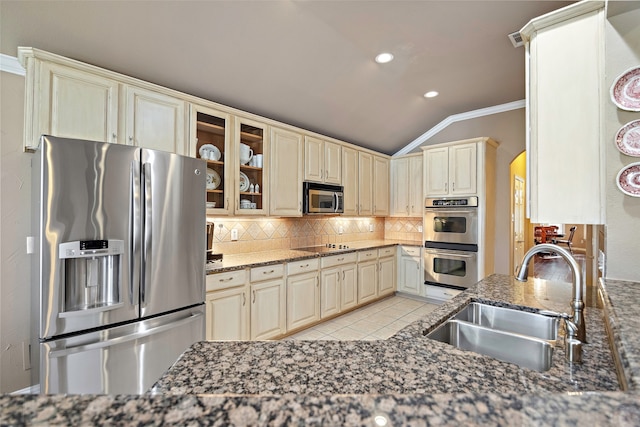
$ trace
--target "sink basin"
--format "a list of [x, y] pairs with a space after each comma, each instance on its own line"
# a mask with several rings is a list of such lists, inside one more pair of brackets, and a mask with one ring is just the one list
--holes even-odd
[[453, 319], [447, 321], [426, 336], [426, 337], [452, 345], [460, 349], [471, 351], [504, 361], [514, 363], [520, 366], [542, 372], [547, 371], [551, 367], [553, 347], [549, 342], [536, 338], [489, 328], [459, 320]]
[[558, 333], [558, 319], [537, 314], [511, 309], [499, 307], [478, 303], [471, 303], [451, 318], [468, 322], [485, 327], [513, 333], [521, 334], [545, 340], [556, 340]]

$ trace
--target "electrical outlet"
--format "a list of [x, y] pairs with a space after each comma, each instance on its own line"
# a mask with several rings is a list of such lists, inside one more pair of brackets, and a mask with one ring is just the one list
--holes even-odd
[[374, 231], [374, 226], [373, 224], [369, 224], [369, 231], [372, 232]]
[[423, 232], [423, 228], [422, 225], [418, 225], [417, 228], [418, 232], [422, 233]]
[[338, 230], [338, 234], [342, 234], [344, 233], [344, 229], [343, 226], [339, 226]]
[[231, 230], [231, 241], [237, 241], [238, 239], [238, 230], [234, 228], [234, 229]]

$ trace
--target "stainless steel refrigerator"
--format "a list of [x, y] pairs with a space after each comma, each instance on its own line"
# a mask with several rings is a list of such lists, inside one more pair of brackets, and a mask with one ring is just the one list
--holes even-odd
[[192, 343], [204, 339], [205, 251], [206, 242], [205, 207], [206, 163], [201, 160], [153, 150], [122, 145], [43, 136], [32, 163], [34, 190], [34, 228], [35, 242], [32, 281], [33, 336], [32, 357], [33, 380], [40, 383], [40, 393], [141, 393], [147, 391], [160, 376]]

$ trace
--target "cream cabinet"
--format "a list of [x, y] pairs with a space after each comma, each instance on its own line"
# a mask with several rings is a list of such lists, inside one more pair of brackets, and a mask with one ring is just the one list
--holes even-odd
[[302, 216], [302, 194], [303, 172], [303, 154], [302, 135], [284, 129], [272, 128], [271, 138], [270, 199], [270, 216]]
[[249, 307], [249, 289], [246, 270], [230, 271], [206, 276], [206, 287], [207, 291], [205, 299], [206, 311], [206, 340], [246, 340], [250, 338], [249, 329], [250, 316]]
[[372, 193], [373, 215], [378, 216], [389, 216], [389, 204], [390, 194], [389, 190], [390, 186], [390, 160], [379, 156], [373, 156], [373, 182]]
[[373, 216], [373, 155], [366, 152], [358, 152], [358, 167], [357, 171], [358, 175], [358, 214], [362, 216]]
[[378, 295], [378, 271], [377, 252], [376, 248], [371, 250], [363, 251], [358, 252], [357, 276], [358, 290], [358, 305], [377, 299]]
[[189, 156], [204, 159], [207, 163], [206, 207], [208, 215], [228, 215], [233, 213], [234, 187], [233, 149], [231, 137], [232, 124], [230, 115], [201, 105], [191, 104], [190, 109], [190, 143]]
[[344, 199], [344, 215], [353, 216], [358, 215], [359, 209], [359, 184], [358, 161], [358, 150], [344, 146], [342, 148], [342, 180]]
[[424, 272], [422, 266], [422, 248], [409, 246], [398, 246], [398, 277], [397, 288], [398, 292], [419, 296], [423, 296], [424, 278]]
[[395, 255], [396, 249], [395, 247], [386, 247], [378, 250], [378, 278], [377, 276], [378, 287], [377, 291], [378, 297], [386, 296], [394, 293], [396, 289], [396, 259]]
[[320, 261], [317, 257], [293, 262], [287, 263], [287, 332], [295, 330], [316, 322], [320, 320], [320, 288], [319, 271]]
[[[234, 191], [235, 197], [234, 206], [234, 212], [236, 216], [247, 215], [269, 215], [269, 176], [268, 171], [271, 160], [269, 146], [269, 137], [267, 125], [261, 122], [237, 116], [234, 119], [234, 155], [233, 159], [234, 171]], [[262, 159], [257, 162], [253, 159]]]
[[286, 333], [286, 285], [284, 277], [284, 266], [280, 264], [261, 267], [255, 267], [251, 269], [251, 314], [250, 335], [252, 340], [257, 340], [272, 339], [280, 336]]
[[186, 122], [186, 104], [184, 100], [144, 88], [128, 85], [124, 86], [124, 108], [120, 107], [120, 113], [124, 116], [120, 123], [124, 123], [124, 138], [121, 142], [130, 145], [185, 155], [189, 155]]
[[605, 143], [611, 136], [604, 136], [602, 125], [602, 104], [610, 89], [604, 86], [605, 1], [582, 1], [532, 20], [521, 31], [526, 46], [527, 82], [527, 180], [528, 212], [533, 223], [603, 224], [605, 219]]
[[26, 70], [25, 85], [25, 111], [24, 134], [26, 149], [37, 149], [39, 142], [41, 134], [105, 142], [118, 142], [118, 117], [119, 85], [117, 81], [94, 73], [76, 68], [41, 60], [35, 56], [41, 51], [28, 48], [19, 48], [18, 54], [20, 62]]
[[422, 217], [424, 204], [423, 195], [423, 154], [419, 153], [398, 158], [391, 159], [391, 216], [408, 217]]
[[321, 263], [321, 274], [320, 278], [321, 288], [320, 294], [321, 300], [320, 310], [321, 318], [327, 318], [354, 307], [357, 305], [357, 273], [356, 262], [357, 258], [356, 253], [350, 253], [331, 256], [322, 258]]
[[424, 147], [425, 193], [426, 197], [475, 195], [477, 191], [477, 167], [476, 146], [475, 142], [465, 144], [430, 147]]
[[304, 143], [304, 180], [325, 183], [329, 184], [340, 185], [342, 181], [342, 170], [341, 166], [342, 162], [341, 145], [310, 136], [305, 136]]

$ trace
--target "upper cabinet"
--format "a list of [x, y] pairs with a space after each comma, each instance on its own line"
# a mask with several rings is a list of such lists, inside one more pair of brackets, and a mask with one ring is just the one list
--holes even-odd
[[373, 180], [373, 155], [367, 152], [358, 152], [358, 215], [369, 216], [373, 215], [373, 202], [372, 198]]
[[25, 148], [35, 150], [38, 146], [41, 134], [105, 142], [118, 142], [118, 111], [119, 87], [117, 81], [96, 74], [59, 64], [47, 62], [35, 57], [34, 49], [20, 48], [19, 59], [26, 71], [25, 112]]
[[391, 216], [412, 217], [422, 217], [423, 213], [423, 153], [419, 153], [391, 159]]
[[268, 196], [269, 188], [268, 181], [268, 172], [270, 161], [269, 143], [267, 126], [263, 123], [239, 117], [235, 117], [234, 166], [235, 215], [268, 215]]
[[304, 180], [330, 184], [341, 185], [342, 179], [342, 166], [341, 145], [310, 136], [305, 136], [304, 145]]
[[279, 216], [302, 216], [302, 193], [303, 171], [303, 153], [302, 136], [297, 133], [277, 128], [272, 128], [271, 135], [271, 172], [270, 180], [271, 184], [270, 199], [270, 215]]
[[189, 156], [201, 158], [207, 162], [206, 208], [209, 215], [228, 215], [233, 212], [232, 205], [234, 198], [233, 157], [232, 141], [230, 136], [232, 127], [230, 115], [207, 107], [192, 104], [190, 111], [190, 145]]
[[476, 166], [477, 160], [475, 143], [430, 147], [425, 147], [425, 193], [426, 197], [439, 196], [453, 196], [474, 195], [477, 191], [477, 173]]
[[350, 216], [354, 216], [358, 215], [359, 206], [359, 198], [358, 194], [359, 190], [359, 184], [358, 180], [359, 176], [358, 171], [358, 150], [344, 146], [342, 148], [342, 180], [344, 200], [344, 215]]
[[603, 224], [605, 211], [604, 174], [605, 148], [603, 144], [601, 109], [606, 91], [604, 87], [604, 43], [605, 1], [582, 1], [532, 20], [520, 31], [526, 44], [527, 72], [527, 175], [528, 212], [533, 223], [574, 223]]
[[373, 215], [378, 216], [389, 216], [389, 205], [390, 169], [390, 160], [386, 158], [378, 156], [373, 156], [373, 185], [372, 189]]
[[185, 121], [186, 102], [168, 95], [138, 87], [126, 85], [124, 89], [126, 102], [126, 107], [120, 111], [124, 113], [126, 144], [184, 155], [188, 155]]

